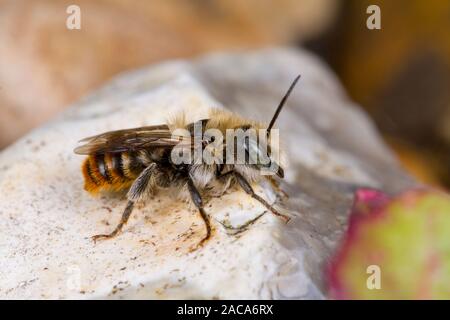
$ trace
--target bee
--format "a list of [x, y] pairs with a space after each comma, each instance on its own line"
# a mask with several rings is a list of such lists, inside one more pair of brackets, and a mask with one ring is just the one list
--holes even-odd
[[[111, 233], [92, 236], [93, 241], [112, 238], [119, 234], [131, 215], [135, 204], [146, 200], [158, 192], [175, 188], [179, 193], [184, 194], [195, 206], [204, 222], [206, 233], [197, 246], [203, 246], [211, 236], [211, 224], [209, 216], [205, 209], [205, 202], [212, 197], [219, 197], [228, 190], [236, 186], [241, 188], [251, 197], [258, 201], [272, 213], [288, 222], [290, 218], [280, 213], [262, 197], [255, 193], [251, 183], [259, 183], [263, 179], [272, 179], [272, 176], [261, 175], [261, 169], [272, 168], [279, 178], [284, 178], [284, 170], [273, 157], [274, 146], [267, 142], [265, 148], [260, 147], [253, 137], [247, 136], [240, 144], [245, 152], [245, 159], [239, 163], [225, 161], [225, 156], [219, 155], [219, 160], [208, 164], [195, 160], [180, 163], [174, 160], [174, 151], [187, 151], [190, 155], [198, 146], [201, 152], [213, 146], [215, 151], [223, 151], [228, 145], [236, 146], [238, 142], [225, 139], [218, 144], [213, 135], [206, 134], [213, 129], [226, 136], [228, 129], [241, 129], [244, 133], [251, 129], [263, 130], [269, 138], [273, 126], [286, 101], [299, 79], [300, 75], [294, 80], [279, 104], [268, 126], [244, 118], [225, 110], [211, 109], [208, 118], [189, 123], [181, 116], [166, 124], [114, 131], [108, 132], [81, 140], [84, 144], [73, 150], [76, 154], [88, 156], [81, 167], [84, 178], [84, 189], [93, 195], [102, 191], [117, 192], [127, 190], [127, 203], [119, 223]], [[268, 161], [251, 161], [250, 151], [254, 151], [259, 156], [265, 156]], [[179, 128], [185, 129], [183, 134], [176, 134]]]

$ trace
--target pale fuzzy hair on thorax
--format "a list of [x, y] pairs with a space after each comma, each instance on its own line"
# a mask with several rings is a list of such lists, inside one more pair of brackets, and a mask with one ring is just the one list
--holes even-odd
[[208, 111], [207, 116], [201, 117], [197, 116], [194, 120], [186, 111], [180, 113], [169, 118], [167, 122], [169, 127], [172, 131], [176, 129], [184, 129], [188, 125], [197, 121], [205, 119], [209, 119], [205, 129], [217, 129], [221, 131], [225, 134], [227, 129], [232, 129], [248, 125], [249, 126], [255, 129], [263, 129], [268, 126], [264, 124], [253, 120], [246, 119], [237, 114], [227, 110], [223, 109], [216, 108], [212, 108]]
[[[190, 116], [189, 111], [180, 112], [180, 113], [174, 116], [170, 117], [167, 123], [171, 131], [178, 129], [186, 129], [187, 125], [200, 120], [209, 119], [206, 125], [205, 129], [216, 129], [221, 131], [226, 138], [226, 130], [237, 128], [244, 126], [248, 126], [254, 129], [267, 129], [268, 124], [244, 118], [237, 114], [225, 109], [217, 108], [210, 108], [204, 118], [198, 115], [194, 118]], [[288, 164], [286, 155], [283, 150], [282, 143], [280, 140], [280, 145], [276, 146], [271, 144], [269, 138], [269, 143], [273, 151], [278, 152], [280, 159], [280, 165], [285, 168]]]
[[220, 130], [224, 135], [227, 129], [233, 129], [238, 128], [244, 126], [248, 126], [255, 129], [262, 129], [268, 127], [262, 123], [252, 120], [244, 118], [237, 114], [227, 110], [221, 109], [211, 109], [209, 113], [209, 120], [207, 124], [205, 129], [212, 129], [212, 128]]

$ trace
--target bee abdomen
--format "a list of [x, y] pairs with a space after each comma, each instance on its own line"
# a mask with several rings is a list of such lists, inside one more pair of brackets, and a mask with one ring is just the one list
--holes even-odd
[[92, 155], [87, 158], [83, 164], [82, 169], [85, 181], [85, 190], [92, 193], [96, 193], [100, 191], [119, 191], [130, 187], [132, 183], [143, 169], [142, 165], [135, 159], [137, 158], [125, 153], [114, 153], [112, 154], [102, 154]]

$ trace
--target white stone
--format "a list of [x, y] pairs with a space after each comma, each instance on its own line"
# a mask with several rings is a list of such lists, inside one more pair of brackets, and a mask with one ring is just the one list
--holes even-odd
[[[345, 227], [353, 189], [359, 185], [378, 187], [390, 192], [399, 190], [413, 183], [400, 169], [364, 114], [352, 105], [332, 74], [314, 57], [302, 51], [291, 49], [269, 49], [256, 52], [211, 55], [191, 62], [169, 62], [122, 75], [89, 97], [72, 106], [58, 118], [28, 135], [0, 154], [0, 299], [93, 298], [209, 298], [235, 299], [282, 298], [326, 298], [323, 269]], [[267, 121], [296, 73], [302, 73], [302, 79], [279, 118], [280, 137], [285, 140], [290, 166], [286, 171], [286, 182], [282, 185], [291, 198], [284, 205], [294, 217], [288, 225], [268, 213], [239, 237], [228, 235], [217, 220], [229, 219], [235, 226], [265, 210], [243, 192], [235, 192], [209, 202], [207, 209], [214, 219], [214, 235], [205, 247], [190, 253], [189, 248], [201, 238], [204, 232], [203, 224], [195, 209], [173, 200], [168, 195], [160, 195], [135, 211], [122, 234], [111, 240], [92, 243], [90, 236], [111, 230], [119, 219], [125, 204], [123, 196], [102, 196], [94, 198], [84, 191], [80, 168], [83, 158], [72, 152], [81, 138], [109, 130], [164, 123], [167, 117], [188, 109], [193, 119], [205, 115], [209, 107], [227, 107], [245, 116]], [[257, 191], [268, 193], [263, 186]]]

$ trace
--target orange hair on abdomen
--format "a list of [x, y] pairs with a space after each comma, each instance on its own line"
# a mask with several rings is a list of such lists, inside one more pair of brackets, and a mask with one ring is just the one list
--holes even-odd
[[126, 189], [130, 187], [136, 176], [130, 174], [129, 170], [123, 167], [123, 158], [129, 155], [117, 153], [118, 154], [108, 154], [90, 155], [84, 162], [82, 166], [82, 170], [84, 178], [84, 189], [92, 194], [96, 194], [101, 191], [118, 191]]

